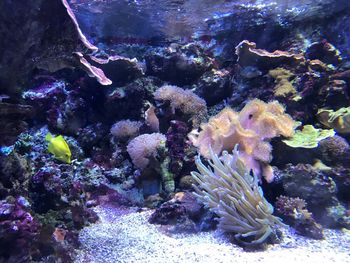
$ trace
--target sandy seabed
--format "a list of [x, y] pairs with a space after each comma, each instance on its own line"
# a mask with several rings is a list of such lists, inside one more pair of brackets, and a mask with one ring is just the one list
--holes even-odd
[[148, 223], [148, 218], [153, 211], [137, 212], [133, 209], [123, 210], [117, 208], [100, 206], [95, 208], [101, 220], [97, 223], [83, 229], [79, 237], [82, 244], [75, 262], [84, 263], [90, 262], [95, 263], [129, 263], [133, 262], [148, 263], [190, 263], [194, 262], [207, 263], [226, 263], [230, 262], [249, 263], [253, 262], [284, 263], [291, 262], [300, 263], [328, 263], [333, 262], [350, 263], [350, 234], [337, 230], [325, 230], [325, 240], [313, 240], [297, 235], [289, 228], [282, 229], [284, 237], [280, 244], [272, 245], [265, 251], [247, 252], [238, 246], [231, 243], [217, 231], [188, 234], [179, 234], [167, 235], [159, 226]]

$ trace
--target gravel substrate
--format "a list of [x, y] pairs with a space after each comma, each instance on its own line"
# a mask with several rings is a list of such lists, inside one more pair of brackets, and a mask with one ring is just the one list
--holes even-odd
[[194, 234], [178, 234], [169, 236], [160, 230], [159, 226], [148, 223], [148, 219], [152, 211], [138, 212], [130, 210], [122, 210], [111, 207], [97, 207], [96, 211], [101, 218], [100, 222], [83, 229], [80, 234], [80, 240], [83, 246], [78, 252], [77, 262], [129, 263], [133, 262], [148, 263], [173, 263], [184, 262], [188, 263], [195, 262], [205, 263], [234, 262], [244, 263], [258, 262], [279, 263], [294, 262], [311, 263], [350, 262], [350, 235], [341, 231], [325, 230], [325, 240], [312, 240], [294, 234], [291, 229], [283, 229], [284, 237], [282, 243], [270, 246], [267, 251], [251, 252], [246, 252], [241, 248], [228, 242], [218, 231]]

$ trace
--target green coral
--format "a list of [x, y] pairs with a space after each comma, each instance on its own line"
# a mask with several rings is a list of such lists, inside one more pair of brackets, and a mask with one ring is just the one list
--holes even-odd
[[201, 161], [198, 155], [196, 161], [197, 168], [199, 172], [191, 172], [192, 176], [200, 186], [194, 186], [196, 197], [212, 211], [219, 216], [219, 228], [226, 232], [234, 233], [236, 240], [245, 245], [260, 245], [266, 242], [269, 237], [279, 238], [276, 231], [276, 225], [283, 225], [280, 219], [272, 215], [273, 211], [273, 207], [263, 196], [262, 190], [258, 185], [258, 180], [256, 175], [252, 176], [243, 164], [238, 158], [238, 151], [236, 146], [231, 156], [225, 150], [220, 160], [218, 156], [210, 149], [210, 159], [209, 163], [210, 167], [206, 167]]
[[175, 186], [174, 175], [170, 170], [170, 166], [171, 160], [169, 156], [168, 155], [168, 150], [164, 141], [162, 141], [157, 148], [157, 160], [159, 161], [158, 165], [155, 165], [155, 169], [161, 176], [163, 190], [167, 195], [172, 194], [175, 190]]
[[295, 133], [294, 136], [288, 139], [282, 141], [289, 146], [295, 148], [316, 148], [321, 140], [325, 139], [329, 137], [334, 137], [335, 133], [333, 129], [326, 130], [318, 129], [315, 128], [311, 125], [305, 125], [301, 131], [300, 130]]

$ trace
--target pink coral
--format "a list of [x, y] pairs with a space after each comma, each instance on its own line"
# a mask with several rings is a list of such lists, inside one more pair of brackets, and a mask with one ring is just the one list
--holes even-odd
[[148, 166], [150, 159], [156, 157], [157, 149], [161, 144], [165, 145], [166, 139], [165, 135], [158, 133], [153, 133], [151, 134], [145, 134], [138, 136], [129, 142], [128, 147], [127, 145], [127, 150], [131, 158], [133, 163], [137, 168], [142, 169], [146, 168]]
[[139, 130], [142, 124], [142, 122], [136, 121], [126, 120], [122, 120], [117, 122], [112, 126], [112, 127], [110, 131], [112, 135], [116, 138], [120, 140], [124, 140], [136, 137], [139, 133]]
[[232, 151], [235, 145], [239, 143], [240, 156], [245, 165], [257, 175], [263, 174], [266, 180], [270, 183], [273, 179], [273, 174], [272, 169], [268, 164], [272, 159], [271, 153], [272, 148], [268, 140], [281, 135], [288, 137], [293, 136], [296, 125], [295, 121], [287, 114], [285, 114], [283, 106], [276, 101], [267, 103], [257, 99], [251, 101], [238, 113], [227, 107], [217, 115], [211, 118], [208, 123], [200, 125], [202, 130], [198, 133], [197, 131], [192, 131], [189, 137], [194, 146], [198, 147], [200, 154], [208, 158], [210, 146], [215, 154], [219, 154], [224, 150]]
[[207, 113], [207, 108], [205, 100], [204, 100], [195, 94], [190, 90], [185, 90], [176, 86], [168, 85], [164, 85], [153, 93], [155, 99], [161, 101], [169, 101], [172, 113], [174, 114], [176, 109], [184, 114], [192, 116], [192, 120], [194, 121], [194, 124], [205, 117]]
[[145, 121], [148, 126], [154, 132], [158, 132], [159, 130], [159, 120], [155, 113], [156, 108], [151, 104], [150, 104], [148, 109], [145, 112]]

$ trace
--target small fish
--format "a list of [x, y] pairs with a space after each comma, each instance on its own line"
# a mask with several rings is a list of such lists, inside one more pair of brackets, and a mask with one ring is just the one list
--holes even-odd
[[49, 142], [48, 147], [48, 151], [53, 154], [55, 158], [63, 162], [70, 164], [71, 162], [71, 152], [69, 147], [67, 143], [64, 138], [60, 135], [55, 137], [53, 137], [51, 133], [47, 133], [45, 140]]

